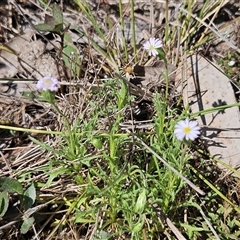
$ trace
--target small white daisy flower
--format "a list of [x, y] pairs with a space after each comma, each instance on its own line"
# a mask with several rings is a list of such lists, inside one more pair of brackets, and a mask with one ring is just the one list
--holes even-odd
[[59, 87], [59, 82], [56, 78], [45, 76], [47, 77], [44, 77], [40, 79], [38, 80], [40, 81], [38, 81], [36, 86], [38, 90], [46, 91], [48, 90], [53, 91], [57, 91]]
[[196, 139], [200, 133], [200, 128], [198, 125], [197, 121], [190, 121], [187, 117], [187, 119], [179, 121], [176, 125], [175, 128], [174, 133], [179, 140], [183, 141], [184, 139], [188, 141], [190, 140], [192, 141]]
[[154, 56], [158, 55], [158, 53], [157, 49], [162, 47], [163, 45], [161, 40], [157, 38], [158, 39], [154, 38], [150, 38], [145, 44], [143, 44], [144, 49], [148, 51], [149, 56], [152, 56], [150, 55]]

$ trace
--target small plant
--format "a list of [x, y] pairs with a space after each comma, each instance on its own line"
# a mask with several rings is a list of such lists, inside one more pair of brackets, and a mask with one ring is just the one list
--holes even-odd
[[[20, 232], [23, 234], [27, 233], [29, 230], [33, 225], [35, 220], [33, 214], [33, 213], [37, 211], [38, 210], [33, 208], [33, 204], [35, 203], [36, 197], [36, 190], [34, 184], [31, 184], [24, 192], [22, 184], [18, 181], [14, 179], [5, 177], [7, 178], [0, 178], [0, 217], [4, 219], [4, 218], [8, 218], [8, 211], [13, 210], [14, 207], [15, 209], [15, 215], [16, 222], [21, 222]], [[19, 198], [20, 203], [18, 208], [16, 207], [16, 203], [11, 201], [10, 199], [13, 198], [14, 194], [17, 194], [18, 200]]]

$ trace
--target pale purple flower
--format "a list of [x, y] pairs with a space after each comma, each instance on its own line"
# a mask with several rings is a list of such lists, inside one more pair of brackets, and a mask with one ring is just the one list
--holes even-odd
[[187, 117], [187, 119], [179, 121], [176, 125], [175, 128], [174, 133], [179, 140], [183, 141], [184, 139], [188, 141], [190, 140], [192, 141], [196, 139], [200, 133], [200, 128], [198, 125], [197, 121], [190, 121]]
[[46, 91], [48, 90], [53, 91], [57, 91], [59, 87], [59, 81], [55, 78], [47, 76], [45, 77], [44, 77], [38, 80], [37, 84], [36, 86], [38, 90]]
[[158, 53], [157, 49], [161, 48], [163, 45], [161, 40], [157, 38], [152, 37], [144, 44], [143, 45], [144, 49], [148, 51], [149, 56], [152, 56], [150, 55], [154, 56], [158, 55]]

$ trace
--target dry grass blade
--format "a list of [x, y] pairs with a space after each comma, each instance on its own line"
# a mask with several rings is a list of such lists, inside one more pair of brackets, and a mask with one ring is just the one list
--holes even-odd
[[189, 15], [194, 19], [195, 19], [208, 29], [212, 31], [217, 37], [228, 44], [228, 45], [239, 53], [240, 53], [240, 49], [239, 47], [235, 45], [231, 42], [225, 37], [211, 26], [201, 19], [192, 13], [180, 6], [178, 8], [183, 12]]

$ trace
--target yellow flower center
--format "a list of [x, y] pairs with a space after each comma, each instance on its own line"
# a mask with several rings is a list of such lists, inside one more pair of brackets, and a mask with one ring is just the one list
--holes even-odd
[[52, 81], [50, 79], [46, 79], [44, 80], [44, 84], [46, 87], [50, 87], [52, 85]]
[[154, 50], [156, 48], [152, 45], [150, 45], [149, 48], [149, 50]]
[[183, 130], [184, 133], [187, 134], [191, 132], [191, 128], [189, 127], [185, 127]]

